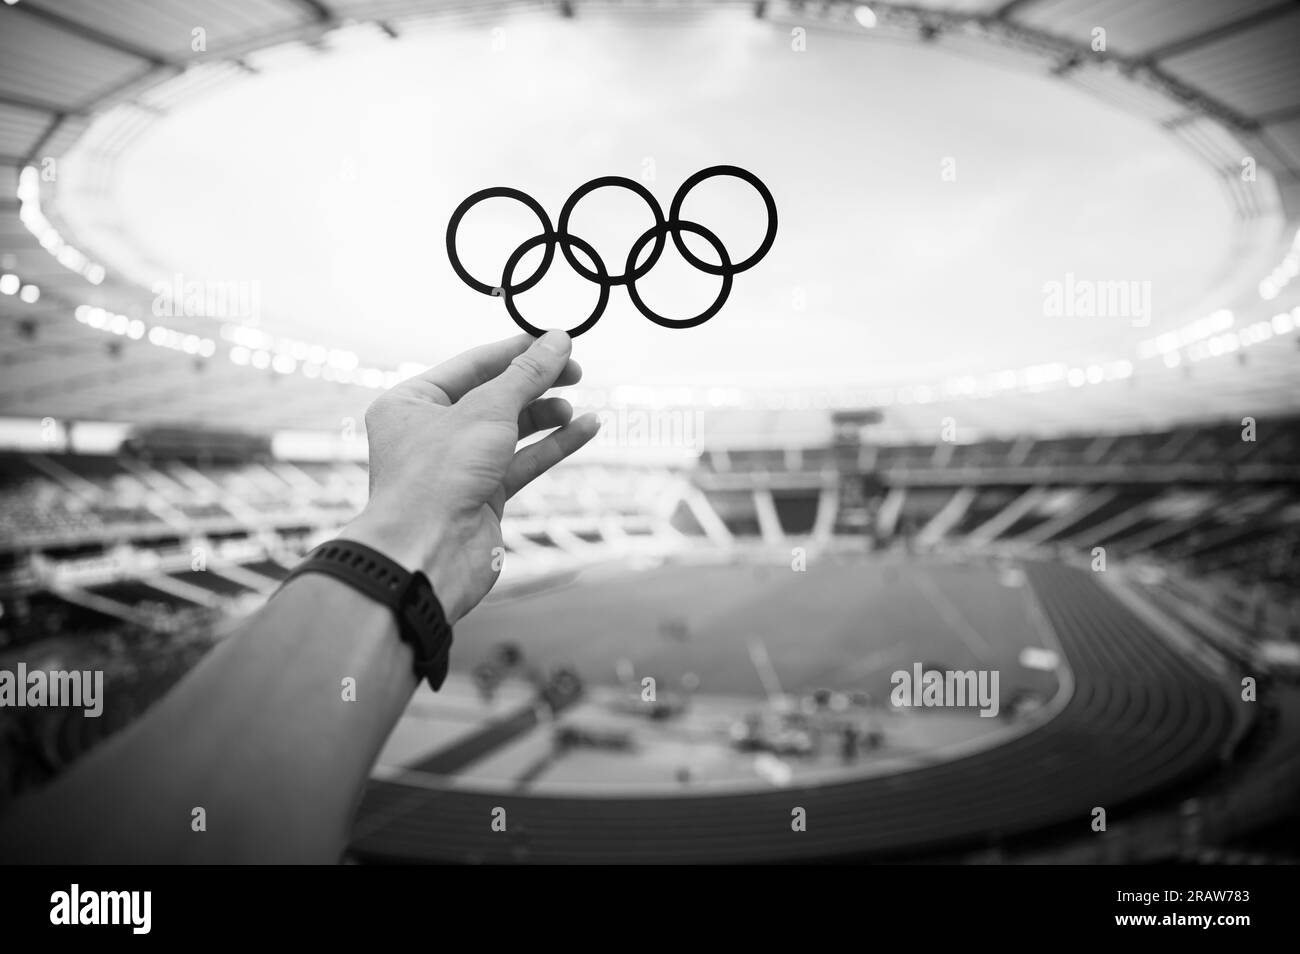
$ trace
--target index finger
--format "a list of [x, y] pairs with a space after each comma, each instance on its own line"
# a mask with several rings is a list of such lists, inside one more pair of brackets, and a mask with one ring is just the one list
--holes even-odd
[[531, 343], [526, 350], [512, 359], [502, 373], [474, 393], [483, 395], [483, 399], [506, 413], [512, 421], [525, 406], [559, 383], [562, 374], [568, 365], [572, 343], [565, 331], [551, 330]]
[[[507, 368], [512, 360], [527, 351], [535, 339], [530, 335], [522, 333], [516, 336], [476, 347], [460, 354], [407, 380], [403, 384], [418, 390], [430, 399], [448, 404], [455, 403], [471, 390], [497, 377]], [[570, 358], [556, 383], [564, 385], [576, 383], [581, 377], [581, 367]]]

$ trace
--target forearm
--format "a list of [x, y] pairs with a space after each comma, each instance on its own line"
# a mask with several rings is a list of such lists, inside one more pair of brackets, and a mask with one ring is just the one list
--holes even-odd
[[[310, 572], [294, 580], [223, 642], [151, 711], [0, 819], [0, 858], [39, 861], [337, 861], [346, 845], [352, 816], [375, 758], [415, 689], [414, 652], [400, 637], [392, 610], [336, 579]], [[401, 383], [374, 402], [366, 415], [372, 500], [341, 536], [374, 548], [408, 570], [426, 573], [451, 625], [492, 589], [503, 550], [500, 522], [505, 502], [525, 485], [588, 442], [598, 429], [593, 414], [573, 420], [569, 402], [543, 396], [548, 389], [579, 380], [567, 335], [553, 331], [534, 341], [525, 335], [476, 349]], [[521, 449], [519, 439], [553, 428], [552, 433]]]
[[[78, 861], [336, 861], [345, 847], [352, 814], [375, 758], [415, 688], [411, 650], [399, 638], [392, 612], [346, 585], [317, 573], [296, 578], [222, 643], [140, 721], [89, 755], [61, 778], [10, 813], [0, 834], [5, 857]], [[203, 809], [206, 831], [194, 831], [195, 809]], [[355, 680], [355, 692], [344, 691], [347, 679]]]

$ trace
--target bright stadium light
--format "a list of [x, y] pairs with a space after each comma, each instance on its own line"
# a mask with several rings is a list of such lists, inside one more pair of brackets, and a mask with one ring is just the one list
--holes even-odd
[[16, 274], [8, 273], [0, 276], [0, 293], [7, 295], [13, 295], [18, 292], [21, 284], [20, 280]]
[[43, 248], [52, 254], [59, 263], [70, 270], [80, 274], [93, 284], [99, 284], [104, 280], [105, 272], [102, 266], [91, 261], [76, 248], [68, 244], [43, 213], [40, 198], [40, 174], [34, 166], [28, 166], [23, 169], [19, 176], [19, 186], [15, 193], [19, 201], [19, 219]]
[[40, 299], [40, 290], [35, 284], [28, 284], [22, 286], [19, 292], [19, 296], [22, 301], [29, 304], [34, 304]]
[[878, 24], [878, 19], [875, 13], [867, 5], [858, 5], [854, 10], [854, 16], [859, 25], [870, 30]]
[[356, 368], [359, 363], [359, 359], [355, 353], [342, 349], [330, 349], [328, 363], [335, 368], [344, 371], [350, 371]]

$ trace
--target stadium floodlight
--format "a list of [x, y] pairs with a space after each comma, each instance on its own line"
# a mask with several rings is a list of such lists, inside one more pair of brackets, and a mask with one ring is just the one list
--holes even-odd
[[854, 17], [858, 24], [867, 29], [872, 29], [877, 25], [878, 19], [875, 13], [867, 5], [858, 5], [854, 10]]
[[7, 295], [12, 295], [18, 292], [21, 284], [20, 280], [16, 274], [8, 273], [0, 276], [0, 293]]
[[34, 304], [40, 299], [40, 291], [39, 287], [33, 284], [22, 285], [18, 295], [22, 301], [28, 304]]

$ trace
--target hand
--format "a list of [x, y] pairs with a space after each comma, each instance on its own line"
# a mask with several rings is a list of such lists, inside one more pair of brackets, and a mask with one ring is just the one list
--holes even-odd
[[[504, 503], [521, 488], [590, 441], [599, 427], [593, 413], [572, 420], [572, 406], [562, 398], [542, 396], [549, 388], [577, 383], [582, 369], [570, 358], [571, 340], [563, 331], [552, 331], [535, 340], [526, 334], [477, 348], [399, 384], [375, 400], [365, 415], [370, 461], [370, 501], [342, 536], [374, 547], [411, 570], [422, 569], [428, 575], [451, 624], [464, 615], [488, 593], [499, 574], [502, 540], [500, 524]], [[541, 440], [517, 451], [518, 440], [548, 428], [559, 428]]]

